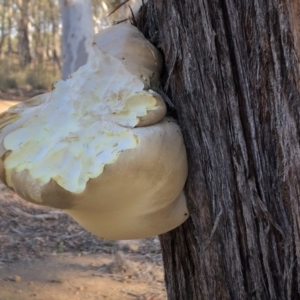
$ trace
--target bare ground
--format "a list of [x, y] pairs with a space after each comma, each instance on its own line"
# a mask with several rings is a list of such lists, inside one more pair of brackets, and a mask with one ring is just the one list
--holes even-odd
[[47, 300], [56, 299], [54, 300], [108, 299], [117, 300], [122, 299], [159, 300], [166, 299], [163, 278], [162, 262], [159, 243], [157, 238], [131, 241], [117, 241], [101, 240], [85, 231], [75, 222], [65, 214], [47, 208], [39, 207], [21, 200], [18, 196], [2, 185], [0, 195], [0, 300], [25, 300], [30, 299]]
[[[101, 240], [87, 232], [68, 216], [61, 212], [27, 203], [1, 184], [0, 189], [0, 300], [25, 300], [29, 299], [46, 300], [103, 300], [165, 300], [166, 296], [163, 278], [163, 269], [158, 238], [130, 241], [116, 241]], [[26, 99], [22, 90], [19, 94], [0, 94], [0, 113], [18, 101]]]

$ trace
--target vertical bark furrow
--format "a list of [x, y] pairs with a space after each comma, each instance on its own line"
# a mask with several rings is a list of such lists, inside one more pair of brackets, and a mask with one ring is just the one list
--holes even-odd
[[144, 9], [138, 20], [138, 25], [149, 39], [159, 46], [164, 54], [166, 69], [163, 79], [168, 95], [173, 101], [183, 131], [189, 158], [189, 178], [186, 186], [191, 217], [182, 227], [160, 237], [163, 251], [169, 299], [299, 299], [300, 229], [299, 189], [300, 173], [300, 105], [298, 61], [295, 54], [294, 45], [298, 40], [291, 25], [297, 23], [296, 18], [289, 20], [291, 0], [244, 1], [232, 0], [167, 1], [148, 0], [148, 9]]

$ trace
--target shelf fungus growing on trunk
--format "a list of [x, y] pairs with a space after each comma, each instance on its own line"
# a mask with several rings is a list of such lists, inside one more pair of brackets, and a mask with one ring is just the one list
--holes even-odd
[[[187, 175], [187, 161], [185, 148], [180, 128], [173, 119], [166, 117], [166, 105], [158, 94], [148, 89], [152, 79], [157, 80], [161, 66], [161, 58], [158, 51], [132, 25], [117, 25], [113, 30], [127, 32], [123, 37], [127, 39], [126, 43], [116, 34], [120, 42], [117, 55], [115, 49], [116, 41], [111, 39], [102, 50], [101, 35], [96, 38], [88, 63], [72, 74], [68, 80], [55, 82], [53, 91], [17, 105], [0, 115], [0, 177], [7, 185], [27, 201], [64, 210], [85, 228], [100, 237], [111, 239], [130, 239], [148, 237], [166, 232], [178, 226], [187, 219], [188, 213], [183, 189]], [[139, 43], [144, 47], [142, 53], [138, 47]], [[134, 60], [134, 50], [138, 58]], [[129, 43], [132, 36], [135, 42]]]

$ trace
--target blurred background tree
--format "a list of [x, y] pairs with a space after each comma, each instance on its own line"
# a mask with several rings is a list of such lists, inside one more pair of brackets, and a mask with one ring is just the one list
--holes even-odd
[[[0, 91], [5, 91], [9, 89], [18, 88], [22, 90], [37, 89], [50, 89], [53, 82], [62, 76], [64, 58], [62, 52], [62, 35], [63, 31], [62, 12], [60, 4], [65, 4], [77, 1], [71, 0], [0, 0]], [[129, 5], [133, 6], [138, 4], [141, 0], [131, 0], [111, 16], [107, 17], [110, 11], [124, 0], [91, 0], [86, 2], [91, 4], [92, 21], [93, 31], [96, 33], [116, 21], [126, 19], [130, 12]], [[65, 78], [67, 73], [75, 69], [65, 70]], [[80, 62], [84, 63], [85, 59]]]

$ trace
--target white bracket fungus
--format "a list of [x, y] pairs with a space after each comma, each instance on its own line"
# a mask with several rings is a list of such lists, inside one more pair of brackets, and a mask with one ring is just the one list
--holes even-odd
[[112, 26], [98, 33], [95, 38], [96, 44], [100, 47], [103, 52], [106, 52], [120, 60], [130, 73], [139, 77], [143, 82], [145, 86], [145, 89], [149, 89], [150, 85], [153, 86], [158, 84], [163, 63], [162, 57], [160, 53], [143, 35], [136, 27], [124, 23], [118, 25]]
[[34, 203], [63, 209], [88, 230], [101, 237], [112, 239], [129, 239], [146, 237], [163, 233], [177, 227], [187, 219], [188, 215], [183, 189], [187, 175], [187, 162], [185, 149], [180, 129], [174, 120], [166, 117], [166, 106], [161, 97], [149, 89], [149, 85], [158, 81], [162, 59], [156, 48], [148, 42], [136, 28], [130, 25], [119, 24], [96, 36], [93, 51], [87, 64], [71, 75], [68, 80], [56, 82], [53, 91], [17, 105], [0, 115], [0, 174], [3, 181], [23, 198]]

